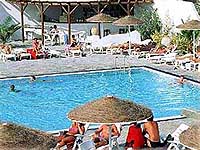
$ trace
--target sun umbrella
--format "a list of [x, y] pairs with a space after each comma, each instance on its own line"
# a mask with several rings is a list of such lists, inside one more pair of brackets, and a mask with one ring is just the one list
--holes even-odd
[[129, 32], [129, 52], [130, 54], [131, 45], [131, 41], [130, 37], [131, 39], [130, 34], [130, 26], [134, 25], [143, 24], [143, 21], [134, 17], [134, 16], [129, 15], [127, 16], [126, 16], [117, 20], [114, 22], [113, 23], [114, 25], [119, 26], [128, 26]]
[[181, 143], [182, 143], [187, 146], [192, 148], [198, 150], [200, 149], [200, 122], [198, 123], [196, 123], [187, 129], [187, 130], [180, 134], [180, 138], [179, 136]]
[[85, 20], [88, 22], [105, 23], [110, 23], [116, 20], [116, 18], [110, 16], [110, 15], [102, 13], [101, 13], [99, 14], [98, 14], [87, 19]]
[[176, 27], [182, 30], [192, 30], [193, 32], [193, 53], [195, 56], [195, 51], [196, 53], [195, 49], [196, 45], [195, 40], [195, 32], [193, 31], [198, 30], [200, 30], [200, 21], [196, 20], [193, 20], [189, 21], [180, 25], [179, 25]]
[[116, 20], [116, 18], [110, 16], [110, 15], [102, 13], [98, 14], [87, 19], [85, 20], [88, 22], [92, 22], [103, 23], [107, 23], [112, 22]]
[[49, 149], [55, 146], [56, 144], [57, 143], [55, 138], [44, 132], [28, 128], [18, 125], [10, 123], [0, 123], [0, 149], [4, 149], [21, 150], [33, 149], [36, 150], [45, 149]]
[[[95, 124], [93, 123], [101, 124], [105, 124], [110, 125], [116, 123], [125, 123], [139, 121], [143, 120], [150, 117], [152, 115], [152, 111], [149, 109], [143, 106], [127, 100], [121, 100], [118, 98], [111, 96], [106, 96], [108, 97], [103, 97], [103, 98], [92, 101], [74, 109], [68, 113], [68, 118], [74, 121], [76, 121], [86, 123], [90, 123]], [[109, 143], [110, 145], [110, 141], [109, 139]]]

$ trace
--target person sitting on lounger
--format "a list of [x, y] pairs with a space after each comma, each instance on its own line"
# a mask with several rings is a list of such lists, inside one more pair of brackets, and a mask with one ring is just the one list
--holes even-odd
[[[149, 147], [153, 147], [153, 148], [157, 147], [161, 147], [167, 144], [167, 137], [166, 140], [162, 143], [160, 142], [160, 138], [158, 124], [157, 122], [153, 120], [154, 116], [153, 118], [153, 114], [151, 117], [146, 120], [148, 121], [144, 123], [143, 131], [143, 135], [147, 138], [146, 139], [146, 145]], [[146, 134], [148, 137], [145, 136]]]
[[133, 122], [129, 128], [128, 133], [126, 140], [126, 144], [125, 146], [126, 150], [128, 148], [138, 149], [139, 148], [143, 148], [145, 143], [145, 139], [142, 133], [142, 130], [139, 124], [136, 123], [138, 122], [134, 122], [134, 124]]
[[34, 38], [32, 42], [32, 44], [33, 50], [36, 54], [41, 52], [42, 47], [40, 41], [36, 38]]
[[50, 33], [53, 39], [54, 42], [55, 40], [55, 44], [53, 45], [55, 45], [59, 43], [60, 43], [59, 32], [58, 27], [57, 29], [57, 25], [54, 25], [52, 29], [51, 28]]
[[85, 130], [84, 124], [76, 122], [73, 122], [71, 128], [70, 126], [69, 131], [65, 132], [64, 133], [59, 139], [59, 141], [56, 147], [58, 149], [59, 149], [63, 146], [69, 144], [73, 143], [72, 144], [75, 142], [75, 135], [78, 134], [84, 134]]
[[78, 43], [75, 37], [75, 35], [72, 35], [71, 42], [70, 49], [75, 50], [80, 50], [80, 45], [78, 45]]
[[[108, 144], [109, 140], [109, 126], [104, 124], [105, 125], [102, 125], [96, 130], [94, 136], [93, 134], [92, 138], [94, 142], [96, 147], [98, 147]], [[112, 128], [111, 135], [112, 136], [119, 136], [120, 134], [118, 130], [117, 129], [116, 125], [114, 123], [111, 128]]]

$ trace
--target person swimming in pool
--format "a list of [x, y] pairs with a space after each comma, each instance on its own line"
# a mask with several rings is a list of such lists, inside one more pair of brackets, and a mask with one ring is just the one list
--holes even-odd
[[33, 76], [31, 76], [30, 81], [32, 82], [36, 80], [36, 78], [33, 74]]
[[20, 90], [16, 90], [15, 85], [10, 85], [10, 92], [15, 92], [16, 93], [22, 91]]
[[185, 80], [183, 75], [181, 75], [178, 80], [178, 83], [182, 84], [187, 80]]
[[11, 93], [12, 92], [16, 92], [15, 87], [15, 85], [11, 85], [10, 88]]

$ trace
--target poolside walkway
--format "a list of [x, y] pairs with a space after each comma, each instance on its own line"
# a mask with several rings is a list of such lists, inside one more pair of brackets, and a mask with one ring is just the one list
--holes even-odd
[[174, 70], [174, 66], [172, 65], [158, 64], [154, 64], [150, 62], [143, 58], [139, 59], [130, 56], [112, 55], [98, 54], [92, 54], [94, 55], [89, 55], [85, 57], [75, 58], [71, 57], [61, 58], [41, 59], [35, 60], [25, 60], [19, 61], [13, 62], [15, 61], [10, 61], [4, 62], [0, 61], [0, 79], [4, 78], [13, 77], [27, 76], [34, 75], [42, 75], [47, 74], [64, 73], [81, 71], [96, 70], [108, 69], [121, 68], [135, 66], [145, 66], [161, 70], [170, 73], [180, 76], [178, 75], [182, 74], [186, 76], [186, 77], [200, 82], [200, 72], [195, 72], [178, 69]]
[[[131, 56], [111, 55], [99, 54], [94, 54], [92, 55], [87, 55], [86, 57], [74, 58], [70, 57], [62, 58], [40, 59], [36, 60], [25, 60], [19, 61], [13, 62], [15, 61], [10, 61], [4, 62], [0, 61], [0, 79], [7, 78], [11, 78], [24, 76], [28, 77], [31, 75], [40, 75], [53, 74], [73, 72], [93, 70], [112, 69], [117, 68], [121, 68], [135, 66], [144, 66], [149, 67], [173, 74], [178, 76], [182, 74], [189, 78], [198, 82], [200, 82], [200, 72], [195, 72], [178, 69], [174, 70], [174, 66], [172, 65], [158, 64], [154, 64], [150, 62], [143, 58], [139, 59]], [[195, 121], [200, 119], [195, 119], [187, 118], [185, 119], [177, 120], [173, 121], [159, 122], [159, 126], [161, 131], [161, 134], [166, 135], [173, 132], [181, 123], [185, 123], [189, 125]], [[122, 133], [124, 140], [127, 133]]]

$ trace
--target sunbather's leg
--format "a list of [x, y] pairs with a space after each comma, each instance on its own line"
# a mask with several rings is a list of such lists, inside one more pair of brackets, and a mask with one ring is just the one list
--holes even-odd
[[59, 148], [70, 143], [74, 143], [75, 139], [75, 137], [73, 136], [68, 136], [64, 138], [58, 143], [58, 144], [56, 148]]

